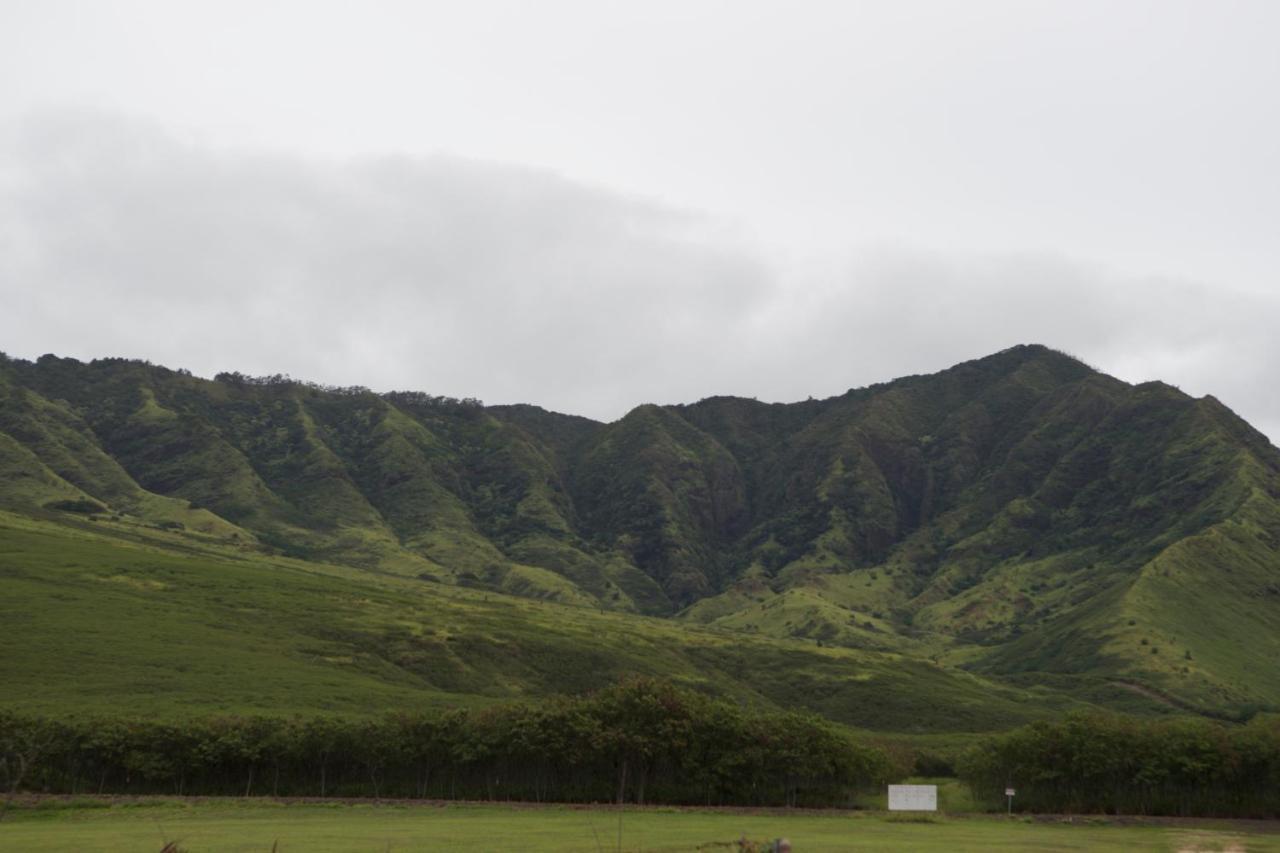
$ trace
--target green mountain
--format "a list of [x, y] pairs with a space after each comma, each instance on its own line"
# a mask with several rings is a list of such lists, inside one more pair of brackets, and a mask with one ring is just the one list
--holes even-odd
[[[247, 565], [344, 567], [343, 583], [394, 584], [396, 589], [542, 599], [553, 612], [593, 613], [608, 626], [662, 624], [676, 646], [706, 631], [756, 649], [831, 647], [1004, 690], [1233, 715], [1280, 702], [1280, 452], [1216, 399], [1194, 399], [1163, 383], [1127, 385], [1043, 346], [1021, 346], [945, 370], [792, 405], [719, 397], [684, 406], [644, 405], [609, 425], [524, 405], [486, 407], [474, 401], [223, 374], [212, 381], [145, 363], [117, 360], [0, 360], [0, 509], [49, 535], [95, 536]], [[552, 689], [548, 680], [489, 673], [512, 689]], [[462, 694], [495, 696], [480, 667]], [[592, 665], [600, 672], [629, 668], [612, 652]], [[725, 682], [724, 661], [698, 677]], [[28, 566], [0, 576], [0, 586], [32, 573]]]

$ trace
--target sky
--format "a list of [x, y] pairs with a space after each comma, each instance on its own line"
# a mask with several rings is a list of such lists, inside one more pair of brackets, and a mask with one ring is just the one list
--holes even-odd
[[4, 0], [0, 15], [0, 349], [13, 356], [136, 357], [210, 376], [222, 369], [538, 405], [610, 421], [641, 402], [677, 403], [725, 393], [787, 402], [944, 367], [1019, 343], [1047, 343], [1127, 381], [1165, 380], [1196, 396], [1212, 394], [1280, 441], [1280, 96], [1280, 3], [1219, 0], [784, 2], [420, 2], [240, 2]]

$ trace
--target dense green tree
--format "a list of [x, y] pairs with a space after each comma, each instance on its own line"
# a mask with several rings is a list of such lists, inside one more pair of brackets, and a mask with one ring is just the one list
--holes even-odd
[[994, 805], [1002, 800], [1005, 787], [1016, 788], [1015, 808], [1028, 811], [1085, 812], [1255, 817], [1280, 816], [1280, 721], [1273, 717], [1259, 718], [1243, 726], [1193, 719], [1155, 721], [1101, 714], [1074, 714], [1059, 722], [1034, 724], [987, 741], [967, 754], [960, 763], [960, 773], [979, 796]]
[[422, 714], [403, 712], [376, 719], [224, 717], [176, 723], [133, 720], [49, 720], [0, 715], [0, 780], [11, 790], [118, 793], [412, 797], [525, 800], [834, 805], [846, 802], [853, 791], [883, 782], [891, 770], [883, 754], [817, 718], [791, 714], [756, 714], [662, 681], [637, 679], [582, 697], [499, 705], [477, 711], [454, 710]]

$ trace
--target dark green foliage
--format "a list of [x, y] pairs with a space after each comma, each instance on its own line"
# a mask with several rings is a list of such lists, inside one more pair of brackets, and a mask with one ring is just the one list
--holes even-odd
[[722, 446], [671, 411], [655, 406], [643, 406], [598, 432], [584, 450], [573, 477], [573, 496], [583, 509], [582, 519], [599, 543], [620, 548], [635, 564], [660, 583], [665, 593], [681, 607], [717, 591], [727, 578], [727, 554], [746, 523], [745, 486], [739, 465]]
[[912, 769], [912, 775], [922, 777], [933, 778], [952, 777], [956, 776], [956, 757], [949, 752], [930, 749], [923, 749], [916, 752]]
[[105, 507], [96, 501], [85, 499], [71, 499], [69, 500], [54, 501], [44, 505], [45, 508], [58, 511], [82, 514], [92, 514], [106, 511]]
[[60, 793], [400, 797], [503, 800], [820, 806], [847, 805], [854, 792], [882, 784], [891, 772], [888, 757], [818, 718], [796, 714], [758, 714], [659, 681], [635, 679], [581, 698], [553, 698], [534, 704], [497, 705], [477, 712], [402, 713], [372, 720], [222, 717], [185, 720], [180, 724], [111, 719], [45, 720], [0, 713], [0, 784], [5, 788]]
[[1244, 726], [1230, 727], [1202, 720], [1180, 719], [1159, 722], [1111, 715], [1075, 714], [1058, 723], [1037, 723], [990, 740], [963, 756], [959, 775], [992, 807], [1002, 804], [1006, 786], [1017, 789], [1013, 807], [1018, 811], [1274, 818], [1280, 815], [1280, 719], [1259, 718]]

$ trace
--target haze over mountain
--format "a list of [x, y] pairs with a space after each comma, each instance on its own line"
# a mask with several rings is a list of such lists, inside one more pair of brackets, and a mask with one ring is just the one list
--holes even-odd
[[773, 638], [790, 637], [965, 666], [1013, 684], [1065, 684], [1085, 676], [1145, 692], [1170, 705], [1228, 714], [1280, 700], [1280, 450], [1211, 396], [1195, 399], [1162, 382], [1128, 385], [1043, 346], [1019, 346], [945, 370], [789, 405], [719, 396], [682, 406], [642, 405], [610, 424], [525, 405], [495, 406], [410, 392], [386, 394], [224, 374], [211, 381], [159, 366], [126, 360], [6, 359], [0, 367], [0, 507], [76, 525], [87, 516], [108, 524], [167, 529], [192, 540], [607, 610], [653, 615]]

